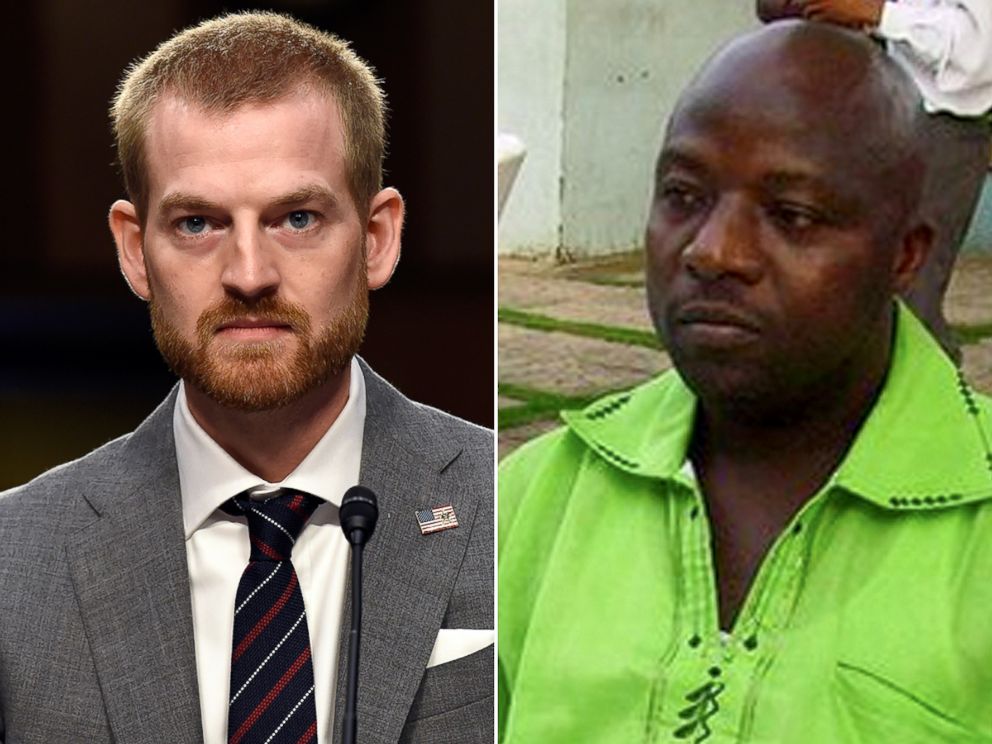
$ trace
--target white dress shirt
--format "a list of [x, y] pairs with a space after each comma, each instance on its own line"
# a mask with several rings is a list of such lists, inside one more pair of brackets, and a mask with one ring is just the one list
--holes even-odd
[[992, 0], [890, 0], [885, 3], [876, 33], [888, 41], [892, 55], [904, 65], [919, 87], [927, 110], [931, 112], [947, 112], [965, 117], [979, 116], [992, 109]]
[[310, 493], [330, 503], [318, 507], [295, 544], [292, 555], [304, 601], [311, 643], [317, 720], [317, 742], [331, 742], [340, 627], [347, 575], [348, 546], [338, 522], [338, 506], [346, 489], [358, 483], [366, 409], [364, 377], [356, 360], [351, 360], [349, 398], [340, 415], [299, 466], [280, 483], [270, 485], [244, 468], [207, 435], [189, 412], [184, 386], [180, 386], [173, 422], [180, 483], [191, 594], [197, 672], [204, 744], [226, 744], [234, 602], [239, 581], [250, 556], [247, 522], [218, 510], [222, 503], [245, 490], [259, 486], [286, 487]]

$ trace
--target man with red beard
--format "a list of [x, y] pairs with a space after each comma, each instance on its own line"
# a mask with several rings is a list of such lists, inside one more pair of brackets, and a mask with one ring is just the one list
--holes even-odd
[[387, 283], [398, 259], [404, 206], [400, 194], [381, 185], [384, 134], [382, 94], [371, 70], [339, 39], [281, 15], [258, 13], [221, 17], [179, 33], [126, 72], [111, 109], [128, 199], [113, 203], [109, 218], [123, 273], [134, 293], [149, 303], [155, 341], [181, 384], [135, 432], [0, 498], [0, 688], [0, 742], [329, 742], [341, 734], [344, 698], [348, 546], [339, 524], [337, 506], [348, 487], [361, 483], [378, 495], [381, 518], [367, 552], [359, 706], [361, 742], [492, 741], [492, 433], [405, 399], [356, 357], [369, 311], [367, 293]]

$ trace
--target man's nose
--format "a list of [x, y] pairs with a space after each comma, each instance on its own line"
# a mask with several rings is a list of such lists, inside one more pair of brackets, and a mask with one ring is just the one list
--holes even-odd
[[755, 213], [740, 197], [730, 196], [719, 199], [706, 215], [682, 254], [683, 264], [690, 273], [703, 280], [712, 280], [728, 276], [734, 276], [748, 283], [754, 283], [760, 278], [762, 269], [762, 255]]
[[221, 280], [225, 290], [246, 300], [256, 300], [277, 291], [281, 278], [275, 256], [276, 245], [270, 245], [261, 227], [255, 226], [236, 226], [232, 233], [230, 243], [226, 248]]

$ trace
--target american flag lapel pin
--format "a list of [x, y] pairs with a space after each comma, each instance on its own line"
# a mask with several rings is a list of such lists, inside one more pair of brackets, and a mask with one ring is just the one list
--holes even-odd
[[444, 530], [458, 527], [458, 522], [453, 508], [450, 504], [438, 507], [422, 509], [416, 511], [416, 518], [422, 534], [425, 535]]

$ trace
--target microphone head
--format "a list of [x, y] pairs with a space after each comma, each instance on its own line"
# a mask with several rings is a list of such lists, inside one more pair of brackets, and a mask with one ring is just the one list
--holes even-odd
[[369, 540], [374, 530], [378, 515], [378, 510], [376, 496], [371, 490], [363, 486], [357, 485], [348, 489], [343, 496], [339, 511], [339, 520], [343, 531], [350, 544], [363, 544]]

